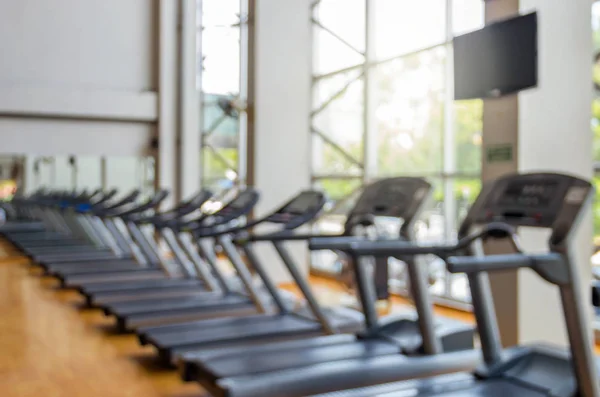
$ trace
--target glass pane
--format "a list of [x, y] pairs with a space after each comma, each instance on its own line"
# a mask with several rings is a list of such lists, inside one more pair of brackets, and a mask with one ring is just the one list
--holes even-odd
[[154, 190], [155, 168], [154, 159], [151, 157], [124, 157], [117, 156], [106, 158], [106, 178], [107, 188], [117, 188], [122, 195], [133, 189], [140, 189], [144, 194], [148, 195], [152, 194]]
[[[332, 203], [326, 215], [321, 216], [315, 224], [313, 230], [315, 233], [332, 234], [339, 234], [343, 232], [347, 214], [351, 210], [358, 195], [359, 189], [362, 184], [362, 180], [358, 179], [337, 180], [329, 179], [323, 179], [316, 182], [316, 186], [326, 192]], [[311, 268], [330, 273], [338, 274], [341, 270], [344, 264], [345, 258], [332, 251], [317, 251], [311, 253]]]
[[229, 116], [223, 108], [223, 103], [225, 103], [231, 98], [223, 96], [208, 94], [204, 96], [205, 100], [203, 106], [203, 133], [205, 134], [207, 142], [216, 147], [227, 147], [232, 148], [237, 147], [238, 143], [239, 125], [239, 118], [234, 114]]
[[596, 173], [593, 178], [593, 182], [595, 189], [595, 199], [593, 202], [593, 234], [594, 254], [592, 255], [591, 262], [592, 266], [596, 267], [600, 267], [600, 174]]
[[347, 147], [336, 148], [329, 143], [323, 140], [320, 136], [314, 135], [312, 147], [313, 167], [314, 174], [325, 176], [328, 175], [354, 175], [358, 176], [362, 175], [362, 170], [360, 166], [356, 164], [353, 160], [360, 159], [362, 144], [359, 142]]
[[[347, 86], [355, 81], [361, 74], [362, 70], [360, 69], [356, 69], [351, 71], [334, 75], [330, 77], [321, 79], [316, 82], [313, 87], [313, 109], [318, 109], [334, 98], [341, 91]], [[362, 101], [359, 108], [358, 110], [362, 111]], [[336, 101], [341, 98], [335, 98]]]
[[481, 189], [481, 178], [458, 178], [453, 180], [453, 189], [456, 206], [456, 212], [455, 217], [457, 228], [465, 218], [470, 207], [477, 197]]
[[592, 5], [592, 21], [593, 39], [594, 49], [599, 51], [600, 47], [600, 2], [596, 1]]
[[[344, 199], [348, 198], [348, 201], [351, 201], [349, 197], [351, 194], [359, 189], [362, 184], [362, 179], [322, 179], [317, 181], [316, 186], [324, 191], [327, 195], [329, 199], [337, 203], [347, 209], [347, 210], [344, 214], [351, 210], [351, 206], [343, 205], [342, 201], [347, 201]], [[336, 214], [342, 211], [336, 210]]]
[[239, 22], [240, 6], [240, 0], [201, 0], [202, 10], [202, 22], [204, 26], [230, 26]]
[[326, 28], [332, 31], [338, 36], [360, 51], [364, 51], [365, 45], [365, 0], [322, 0], [315, 10], [315, 19]]
[[[442, 179], [432, 177], [429, 181], [433, 187], [432, 197], [428, 205], [415, 225], [415, 234], [416, 240], [427, 243], [445, 241], [444, 200]], [[440, 295], [445, 292], [445, 283], [443, 278], [445, 275], [445, 264], [437, 256], [429, 255], [416, 257], [416, 261], [421, 265], [429, 268], [429, 279], [430, 289], [432, 293]], [[388, 263], [390, 273], [391, 285], [405, 291], [408, 286], [405, 262], [396, 259], [389, 259]]]
[[212, 149], [205, 146], [202, 150], [203, 174], [202, 185], [217, 190], [224, 189], [232, 186], [237, 177], [236, 171], [238, 158], [238, 152], [237, 148], [218, 148]]
[[444, 42], [446, 34], [446, 0], [371, 0], [373, 3], [374, 51], [377, 59], [385, 59], [432, 46]]
[[481, 153], [483, 118], [483, 100], [471, 100], [467, 101], [454, 101], [455, 145], [456, 170], [465, 173], [479, 173], [481, 169]]
[[[593, 181], [595, 188], [596, 195], [595, 199], [593, 203], [594, 229], [594, 235], [595, 245], [600, 245], [600, 174], [596, 173], [594, 176]], [[598, 263], [600, 266], [600, 258], [599, 259]]]
[[453, 35], [459, 35], [471, 31], [483, 28], [485, 23], [484, 18], [484, 0], [452, 0], [452, 13]]
[[444, 122], [443, 94], [444, 86], [444, 65], [447, 51], [443, 45], [430, 51], [419, 53], [382, 64], [373, 70], [374, 97], [378, 154], [378, 175], [414, 174], [438, 172], [442, 171], [442, 149]]
[[364, 56], [350, 48], [337, 38], [328, 32], [315, 25], [313, 30], [314, 38], [313, 61], [313, 72], [318, 75], [332, 72], [349, 67], [362, 64], [365, 61]]
[[240, 31], [238, 27], [205, 27], [202, 35], [203, 37], [202, 42], [203, 60], [202, 89], [206, 92], [222, 94], [230, 94], [239, 92], [240, 77]]
[[[313, 117], [313, 126], [331, 142], [327, 142], [314, 133], [312, 152], [313, 150], [313, 168], [316, 173], [360, 172], [360, 168], [348, 157], [362, 163], [363, 153], [363, 93], [364, 87], [363, 80], [359, 79], [350, 84], [344, 92]], [[319, 84], [315, 95], [320, 96], [318, 91], [332, 92], [327, 86], [329, 79]], [[331, 141], [348, 155], [344, 156], [333, 146]], [[334, 80], [330, 80], [333, 84], [337, 84]]]

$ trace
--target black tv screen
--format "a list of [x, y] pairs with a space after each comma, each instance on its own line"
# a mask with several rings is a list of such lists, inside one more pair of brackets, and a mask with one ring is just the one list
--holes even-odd
[[454, 96], [456, 100], [479, 98], [497, 97], [519, 91], [537, 85], [537, 13], [532, 13], [491, 24], [479, 30], [455, 37], [453, 41], [454, 53], [454, 81], [455, 91]]

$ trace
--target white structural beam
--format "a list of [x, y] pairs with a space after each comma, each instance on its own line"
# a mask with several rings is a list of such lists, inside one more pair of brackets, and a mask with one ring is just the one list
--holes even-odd
[[165, 206], [170, 206], [178, 199], [177, 172], [178, 166], [177, 162], [178, 148], [177, 142], [178, 116], [178, 94], [177, 88], [179, 72], [178, 63], [178, 2], [171, 0], [159, 0], [159, 76], [158, 81], [159, 103], [157, 163], [157, 188], [167, 189], [172, 193], [165, 202]]
[[29, 86], [25, 85], [0, 85], [0, 116], [56, 118], [69, 119], [116, 120], [152, 123], [157, 120], [158, 101], [156, 92], [122, 91], [98, 89], [71, 89]]
[[[309, 121], [311, 97], [311, 0], [260, 0], [255, 2], [254, 35], [254, 100], [250, 99], [254, 112], [254, 133], [248, 146], [254, 150], [250, 155], [253, 162], [249, 178], [262, 194], [256, 215], [260, 215], [273, 210], [299, 191], [310, 187], [310, 168], [311, 158], [309, 149], [310, 131]], [[278, 264], [279, 260], [273, 251], [261, 251], [265, 263], [274, 265], [268, 270], [280, 281], [287, 280], [287, 275]], [[308, 253], [305, 246], [300, 244], [289, 244], [294, 249], [293, 256], [307, 273]]]
[[180, 145], [178, 166], [179, 170], [179, 183], [182, 198], [187, 198], [200, 188], [201, 181], [200, 158], [201, 137], [200, 124], [200, 93], [196, 74], [197, 66], [197, 34], [196, 30], [197, 24], [197, 1], [181, 0], [181, 59], [180, 68], [181, 72], [180, 87], [180, 137], [179, 141]]

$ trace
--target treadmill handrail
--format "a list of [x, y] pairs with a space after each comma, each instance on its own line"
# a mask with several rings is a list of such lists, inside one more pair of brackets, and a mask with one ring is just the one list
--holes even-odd
[[252, 242], [267, 241], [273, 242], [278, 241], [301, 241], [317, 239], [346, 239], [356, 241], [354, 240], [362, 238], [358, 236], [343, 236], [335, 234], [329, 235], [309, 233], [304, 234], [300, 233], [295, 233], [288, 229], [281, 232], [275, 232], [261, 235], [255, 234], [245, 237], [239, 237], [233, 240], [235, 242], [248, 241]]
[[455, 244], [425, 244], [402, 240], [358, 240], [352, 241], [345, 239], [338, 242], [334, 241], [328, 245], [326, 241], [320, 242], [310, 243], [308, 248], [318, 247], [315, 249], [331, 249], [321, 247], [334, 246], [341, 250], [353, 255], [357, 256], [398, 257], [409, 255], [415, 255], [434, 254], [442, 258], [444, 258], [467, 249], [477, 240], [491, 238], [504, 238], [509, 237], [512, 242], [513, 246], [517, 252], [521, 251], [516, 233], [513, 227], [505, 223], [498, 222], [489, 224], [479, 231], [466, 236], [462, 238]]
[[135, 214], [129, 219], [137, 223], [159, 223], [177, 220], [178, 219], [199, 209], [201, 205], [207, 201], [212, 197], [212, 193], [207, 190], [203, 190], [190, 200], [182, 202], [178, 205], [168, 210], [150, 215]]
[[161, 190], [151, 198], [143, 203], [133, 208], [128, 209], [109, 213], [108, 216], [115, 217], [126, 218], [130, 216], [147, 210], [152, 209], [161, 203], [168, 196], [169, 192], [166, 190]]

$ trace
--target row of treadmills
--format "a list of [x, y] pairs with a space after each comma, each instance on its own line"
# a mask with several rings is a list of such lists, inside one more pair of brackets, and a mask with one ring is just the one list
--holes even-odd
[[[486, 184], [460, 226], [457, 241], [445, 244], [424, 244], [414, 241], [414, 227], [431, 194], [432, 186], [422, 178], [400, 177], [379, 180], [364, 187], [354, 201], [341, 235], [311, 234], [309, 225], [323, 214], [326, 198], [320, 191], [304, 190], [272, 212], [258, 219], [251, 216], [260, 194], [250, 187], [238, 187], [216, 194], [205, 190], [167, 211], [156, 210], [168, 195], [164, 190], [144, 199], [138, 190], [119, 198], [116, 191], [72, 192], [41, 190], [3, 205], [10, 217], [0, 232], [48, 275], [59, 280], [62, 287], [79, 291], [90, 308], [98, 308], [113, 319], [121, 332], [135, 332], [142, 344], [155, 346], [160, 362], [178, 369], [183, 380], [198, 382], [214, 396], [274, 397], [331, 396], [585, 396], [600, 396], [595, 358], [586, 321], [586, 302], [582, 301], [577, 270], [570, 241], [594, 194], [590, 182], [560, 173], [512, 174]], [[541, 345], [501, 347], [488, 273], [528, 267], [560, 290], [571, 350]], [[332, 250], [346, 256], [352, 265], [361, 311], [343, 307], [327, 308], [320, 304], [288, 248], [291, 242], [307, 242], [311, 251]], [[450, 272], [467, 274], [476, 326], [434, 316], [428, 288], [427, 270], [419, 260], [422, 255], [436, 255], [444, 260]], [[383, 318], [377, 315], [373, 276], [375, 269], [391, 257], [405, 262], [415, 311]], [[518, 227], [546, 228], [551, 230], [547, 254], [524, 254], [517, 237]], [[273, 266], [284, 266], [296, 284], [300, 296], [280, 290], [269, 274]], [[383, 237], [371, 232], [381, 218], [396, 218], [402, 222], [398, 236]], [[507, 241], [512, 249], [504, 254], [483, 255], [482, 245], [499, 240]], [[278, 253], [279, 263], [261, 263], [260, 245], [269, 245]]]

